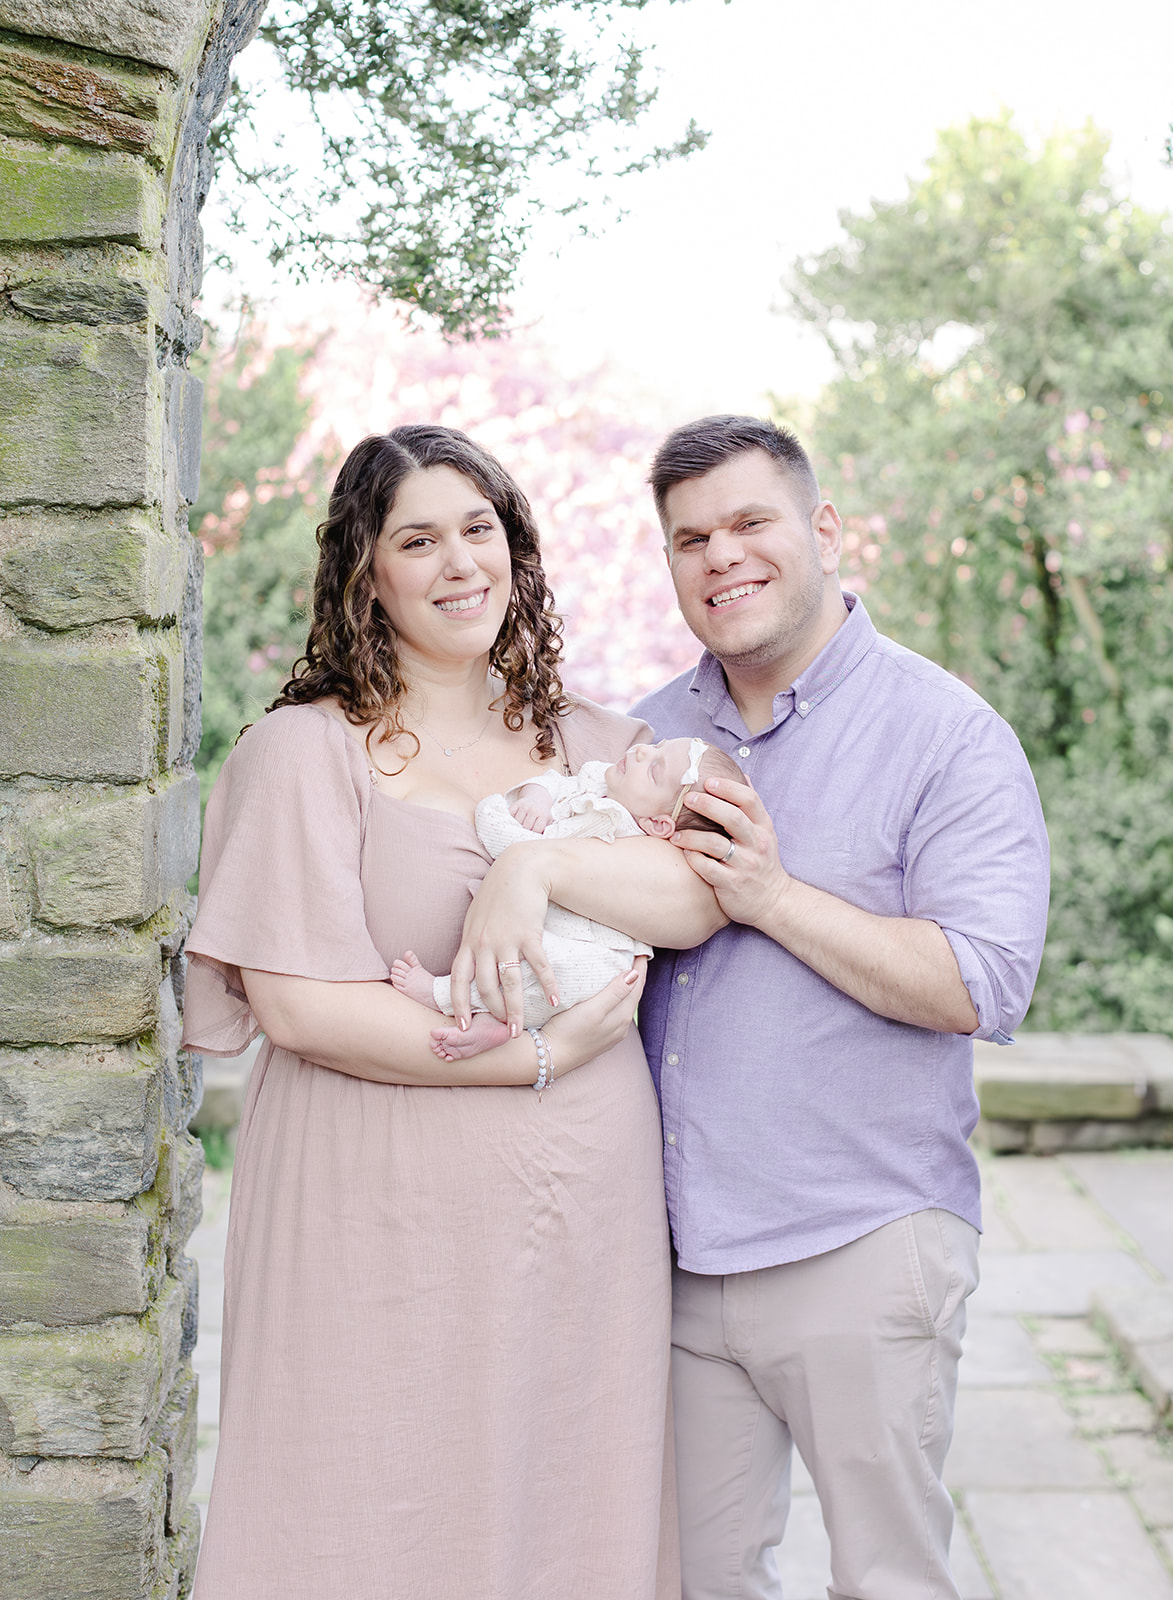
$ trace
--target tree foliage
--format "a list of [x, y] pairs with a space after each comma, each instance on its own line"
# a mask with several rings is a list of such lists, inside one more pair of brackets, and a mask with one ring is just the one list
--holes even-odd
[[291, 347], [265, 353], [257, 338], [246, 333], [233, 347], [219, 348], [211, 340], [195, 363], [207, 385], [200, 497], [191, 514], [191, 528], [204, 544], [204, 616], [203, 733], [197, 764], [204, 796], [242, 728], [256, 719], [276, 694], [304, 645], [307, 628], [306, 608], [316, 556], [313, 530], [326, 483], [322, 456], [298, 449], [310, 411], [298, 388], [305, 354]]
[[[376, 292], [430, 313], [451, 333], [499, 330], [537, 201], [534, 173], [570, 163], [578, 174], [625, 173], [700, 147], [704, 138], [693, 122], [674, 145], [633, 152], [630, 132], [654, 98], [641, 49], [615, 35], [615, 13], [642, 9], [649, 0], [274, 0], [258, 35], [273, 50], [282, 81], [309, 113], [318, 146], [317, 163], [282, 161], [280, 134], [258, 138], [260, 103], [237, 82], [214, 140], [235, 229], [268, 234], [271, 261], [302, 271], [346, 275]], [[613, 161], [581, 153], [602, 132], [614, 133]], [[568, 213], [582, 204], [580, 183], [558, 209]]]
[[842, 368], [821, 404], [815, 435], [826, 489], [847, 513], [848, 565], [886, 630], [974, 684], [1015, 726], [1035, 767], [1052, 831], [1055, 881], [1049, 947], [1031, 1021], [1036, 1026], [1170, 1028], [1173, 943], [1173, 579], [1173, 223], [1129, 204], [1103, 172], [1107, 140], [1093, 128], [1057, 134], [1033, 151], [1004, 116], [943, 133], [925, 174], [901, 200], [842, 217], [843, 243], [794, 269], [795, 307], [825, 334]]

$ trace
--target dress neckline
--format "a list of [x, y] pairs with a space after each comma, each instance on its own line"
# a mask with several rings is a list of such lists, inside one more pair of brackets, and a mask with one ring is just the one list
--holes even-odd
[[[450, 817], [475, 834], [475, 821], [447, 808], [431, 806], [392, 795], [381, 788], [378, 781], [380, 775], [365, 741], [361, 741], [351, 736], [338, 717], [321, 705], [311, 701], [308, 708], [316, 711], [338, 726], [344, 738], [358, 749], [366, 761], [372, 792], [385, 801], [429, 814]], [[561, 726], [555, 721], [553, 732], [558, 758], [558, 766], [562, 776], [570, 776], [570, 768]]]

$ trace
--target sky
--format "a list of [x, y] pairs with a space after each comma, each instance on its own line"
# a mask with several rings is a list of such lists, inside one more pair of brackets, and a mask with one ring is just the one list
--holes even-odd
[[[1099, 0], [985, 0], [980, 8], [945, 0], [822, 0], [817, 6], [784, 0], [655, 0], [631, 25], [641, 42], [650, 43], [661, 94], [648, 124], [649, 139], [673, 139], [693, 116], [711, 135], [703, 153], [610, 186], [614, 206], [592, 201], [586, 214], [595, 236], [575, 237], [564, 222], [546, 221], [534, 233], [515, 300], [517, 322], [546, 344], [568, 375], [605, 365], [643, 411], [668, 426], [709, 410], [762, 410], [770, 394], [811, 398], [832, 371], [820, 338], [785, 314], [784, 273], [796, 256], [819, 253], [838, 237], [838, 212], [900, 197], [933, 149], [937, 129], [1007, 107], [1028, 137], [1091, 119], [1113, 136], [1110, 164], [1136, 203], [1173, 211], [1173, 172], [1161, 159], [1173, 112], [1173, 4], [1168, 0], [1129, 0], [1110, 10]], [[339, 291], [296, 292], [253, 267], [241, 281], [272, 319], [292, 326], [355, 314]], [[212, 276], [207, 293], [212, 301], [231, 287]]]

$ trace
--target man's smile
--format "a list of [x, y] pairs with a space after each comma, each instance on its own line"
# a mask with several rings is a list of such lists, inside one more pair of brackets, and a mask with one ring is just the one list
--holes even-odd
[[765, 580], [761, 580], [722, 591], [708, 598], [706, 604], [713, 608], [720, 608], [747, 596], [758, 592], [765, 587]]

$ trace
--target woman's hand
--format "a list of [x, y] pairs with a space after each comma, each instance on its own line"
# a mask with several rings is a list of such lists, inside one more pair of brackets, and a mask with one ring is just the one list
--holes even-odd
[[474, 978], [483, 1003], [499, 1021], [506, 1022], [515, 1036], [524, 1024], [521, 960], [528, 962], [552, 1006], [558, 1004], [555, 979], [541, 942], [544, 922], [551, 895], [547, 868], [554, 861], [549, 844], [515, 844], [501, 854], [478, 888], [465, 920], [461, 945], [451, 967], [451, 1002], [458, 1026], [466, 1029], [471, 1018], [470, 985]]
[[610, 1049], [622, 1041], [630, 1028], [646, 977], [648, 957], [637, 957], [632, 968], [609, 982], [598, 994], [580, 1002], [547, 1022], [542, 1030], [549, 1041], [554, 1064], [555, 1079]]

